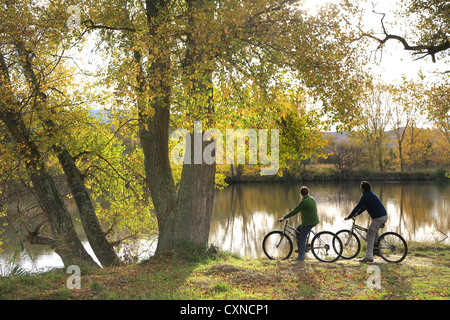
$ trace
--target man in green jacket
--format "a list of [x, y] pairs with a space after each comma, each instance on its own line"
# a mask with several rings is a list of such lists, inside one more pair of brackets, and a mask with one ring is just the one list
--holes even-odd
[[300, 192], [302, 199], [295, 209], [277, 221], [282, 221], [296, 215], [297, 213], [301, 212], [301, 217], [302, 223], [297, 227], [298, 235], [298, 256], [297, 261], [304, 261], [305, 259], [306, 240], [312, 228], [319, 223], [319, 218], [318, 218], [316, 202], [314, 198], [309, 195], [309, 189], [305, 186], [301, 186]]

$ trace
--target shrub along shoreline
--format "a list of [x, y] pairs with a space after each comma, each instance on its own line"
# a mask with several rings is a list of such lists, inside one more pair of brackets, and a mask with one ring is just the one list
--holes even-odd
[[345, 172], [338, 171], [334, 166], [326, 165], [316, 165], [308, 167], [304, 171], [287, 170], [283, 170], [281, 175], [261, 176], [258, 170], [249, 166], [244, 166], [240, 175], [231, 176], [228, 172], [224, 181], [228, 183], [251, 182], [282, 182], [313, 181], [317, 182], [326, 181], [359, 181], [363, 180], [392, 182], [399, 181], [425, 181], [450, 182], [450, 179], [446, 175], [450, 170], [443, 167], [430, 168], [426, 169], [418, 169], [411, 172], [405, 172], [391, 171], [381, 172], [371, 169], [361, 169]]

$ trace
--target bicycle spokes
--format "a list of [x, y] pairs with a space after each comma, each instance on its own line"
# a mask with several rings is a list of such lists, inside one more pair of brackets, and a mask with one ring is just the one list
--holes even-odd
[[[387, 262], [400, 262], [404, 260], [407, 254], [408, 250], [407, 244], [403, 237], [397, 233], [393, 232], [386, 232], [376, 239], [376, 244], [374, 248], [374, 254], [379, 256]], [[341, 230], [335, 234], [341, 240], [344, 247], [341, 255], [343, 259], [351, 259], [356, 257], [359, 253], [361, 248], [361, 244], [357, 234], [365, 241], [367, 240], [360, 231], [367, 233], [367, 229], [357, 225], [353, 222], [351, 230]]]
[[273, 231], [266, 235], [263, 241], [263, 249], [266, 255], [269, 259], [278, 260], [283, 260], [289, 258], [292, 252], [293, 246], [291, 239], [287, 235], [282, 232], [278, 231]]
[[342, 241], [343, 247], [343, 251], [341, 257], [344, 259], [351, 259], [355, 257], [359, 254], [360, 248], [360, 242], [357, 236], [349, 230], [342, 230], [335, 234]]
[[[328, 231], [324, 231], [317, 233], [311, 230], [311, 233], [307, 235], [305, 252], [311, 251], [317, 260], [324, 262], [333, 262], [339, 259], [342, 253], [343, 246], [341, 240], [336, 237], [334, 233]], [[269, 232], [264, 238], [262, 244], [265, 255], [270, 259], [275, 260], [284, 260], [289, 258], [293, 251], [293, 243], [290, 235], [298, 242], [298, 233], [297, 229], [293, 227], [286, 222], [284, 229], [285, 230], [279, 231], [278, 230]], [[309, 237], [314, 235], [310, 244], [309, 241]]]
[[407, 253], [407, 245], [405, 240], [399, 234], [392, 232], [389, 232], [382, 234], [378, 242], [377, 250], [379, 255], [385, 260], [389, 262], [400, 262], [406, 257]]
[[340, 256], [342, 252], [343, 247], [342, 243], [339, 238], [337, 238], [334, 234], [330, 232], [325, 231], [317, 234], [313, 239], [311, 243], [313, 255], [319, 260], [325, 262], [333, 262], [337, 260]]

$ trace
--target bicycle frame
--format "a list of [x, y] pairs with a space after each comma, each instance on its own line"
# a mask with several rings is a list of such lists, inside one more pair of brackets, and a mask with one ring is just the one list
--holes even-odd
[[[385, 232], [380, 235], [377, 232], [375, 241], [374, 246], [374, 254], [378, 255], [388, 262], [399, 262], [403, 260], [406, 256], [408, 250], [406, 241], [404, 239], [401, 235], [395, 232]], [[344, 241], [343, 245], [346, 246], [352, 241], [352, 235], [355, 237], [358, 243], [358, 247], [353, 256], [343, 257], [346, 259], [350, 259], [354, 257], [359, 253], [360, 247], [360, 243], [358, 236], [367, 242], [367, 234], [369, 230], [360, 226], [356, 224], [356, 219], [352, 218], [353, 222], [352, 225], [351, 230], [342, 230], [337, 233], [339, 234], [342, 232], [346, 233], [350, 231], [350, 234]], [[386, 227], [384, 222], [380, 227], [380, 229]], [[393, 259], [396, 254], [400, 254], [400, 257]], [[363, 232], [367, 233], [365, 238]], [[375, 252], [376, 248], [377, 252]]]
[[364, 228], [358, 225], [356, 225], [356, 219], [353, 218], [353, 222], [351, 230], [352, 233], [355, 230], [358, 235], [365, 241], [367, 242], [367, 240], [359, 230], [364, 231], [367, 235], [368, 229], [366, 228]]
[[[295, 239], [300, 248], [298, 241], [301, 231], [299, 231], [286, 221], [283, 230], [274, 230], [270, 232], [264, 237], [263, 244], [263, 250], [269, 259], [282, 260], [289, 258], [293, 249], [293, 239]], [[339, 259], [342, 253], [343, 247], [341, 240], [337, 237], [338, 243], [335, 242], [336, 236], [333, 232], [325, 231], [317, 232], [310, 230], [307, 236], [306, 241], [305, 252], [311, 251], [315, 258], [323, 262], [333, 262]], [[277, 255], [274, 256], [266, 250], [266, 240], [269, 239], [269, 251], [280, 249], [280, 245], [283, 244], [282, 251], [286, 249], [285, 253], [281, 253], [282, 257], [278, 257], [276, 252], [277, 251], [273, 251]]]
[[[286, 220], [285, 226], [283, 232], [283, 234], [286, 234], [287, 231], [293, 238], [297, 240], [298, 238], [297, 236], [299, 233], [296, 228], [292, 227], [294, 226], [289, 225], [287, 221]], [[317, 234], [312, 229], [308, 235], [307, 239], [307, 243], [308, 242], [310, 234], [311, 233], [312, 233], [314, 237]], [[289, 228], [295, 232], [293, 233], [291, 232], [288, 228]], [[319, 240], [321, 241], [320, 238]]]

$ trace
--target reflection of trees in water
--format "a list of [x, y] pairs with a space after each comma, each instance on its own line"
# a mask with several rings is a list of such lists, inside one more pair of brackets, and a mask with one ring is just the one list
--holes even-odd
[[[15, 264], [19, 264], [24, 270], [29, 270], [33, 272], [45, 271], [52, 267], [62, 267], [63, 263], [59, 256], [49, 247], [42, 245], [32, 245], [23, 239], [28, 233], [27, 229], [34, 230], [38, 223], [36, 217], [43, 214], [42, 209], [34, 195], [28, 192], [18, 193], [9, 203], [6, 217], [0, 218], [0, 235], [3, 240], [2, 252], [0, 256], [0, 274], [7, 269], [5, 266], [10, 265], [13, 260]], [[84, 245], [86, 245], [86, 236], [79, 217], [78, 210], [73, 200], [65, 202], [69, 213], [72, 217], [75, 229]], [[44, 234], [48, 234], [50, 229], [49, 225], [45, 225], [41, 231]]]
[[[224, 249], [254, 258], [263, 256], [261, 245], [262, 240], [266, 233], [272, 230], [282, 228], [282, 224], [278, 223], [277, 219], [294, 209], [300, 199], [299, 192], [302, 183], [247, 183], [232, 185], [225, 189], [216, 192], [214, 209], [211, 224], [210, 242], [220, 246]], [[443, 184], [418, 182], [404, 183], [381, 183], [373, 182], [374, 192], [380, 196], [388, 211], [389, 218], [385, 231], [396, 231], [402, 234], [406, 240], [427, 241], [443, 240], [449, 233], [450, 201], [450, 183]], [[317, 201], [320, 224], [315, 231], [326, 230], [336, 231], [343, 228], [349, 228], [349, 223], [342, 221], [344, 217], [349, 214], [360, 198], [359, 182], [343, 183], [328, 182], [324, 183], [305, 183], [310, 188], [311, 194]], [[8, 259], [18, 247], [20, 242], [13, 230], [9, 229], [3, 234], [5, 241], [2, 256]], [[35, 262], [47, 259], [48, 251], [43, 247], [35, 247], [31, 252]], [[74, 224], [81, 237], [84, 238], [81, 224], [76, 220], [77, 214], [73, 204], [68, 203], [69, 209], [74, 218]], [[368, 226], [370, 220], [366, 212], [358, 218], [358, 223], [363, 226]], [[300, 214], [290, 220], [291, 225], [297, 226], [300, 222]], [[31, 202], [23, 202], [20, 207], [27, 208], [31, 206]], [[448, 237], [444, 243], [450, 243]], [[35, 214], [40, 212], [29, 212]]]
[[[448, 213], [450, 189], [447, 184], [445, 188], [443, 185], [427, 183], [409, 183], [404, 184], [395, 184], [390, 187], [390, 197], [388, 200], [392, 205], [393, 212], [389, 212], [392, 218], [390, 222], [389, 227], [396, 229], [395, 231], [404, 234], [406, 239], [414, 240], [419, 233], [421, 238], [424, 237], [433, 240], [437, 239], [440, 232], [448, 233], [449, 228], [448, 219], [449, 215]], [[432, 231], [428, 234], [423, 234], [425, 229]]]
[[[261, 242], [265, 234], [271, 230], [283, 227], [275, 220], [294, 209], [300, 199], [299, 192], [302, 183], [248, 183], [233, 185], [216, 193], [211, 229], [210, 241], [228, 250], [252, 257], [258, 257], [262, 256]], [[430, 241], [443, 239], [444, 235], [440, 231], [448, 234], [449, 229], [450, 185], [439, 185], [435, 183], [381, 183], [373, 182], [373, 191], [378, 195], [387, 208], [389, 217], [385, 230], [396, 231], [404, 235], [407, 240]], [[329, 183], [307, 183], [312, 195], [317, 201], [320, 224], [316, 229], [321, 230], [329, 229], [333, 231], [350, 226], [343, 222], [343, 218], [349, 214], [360, 198], [359, 182], [347, 183]], [[370, 218], [366, 212], [358, 218], [358, 225], [369, 226]], [[301, 222], [300, 214], [289, 221], [292, 225], [296, 226]]]

